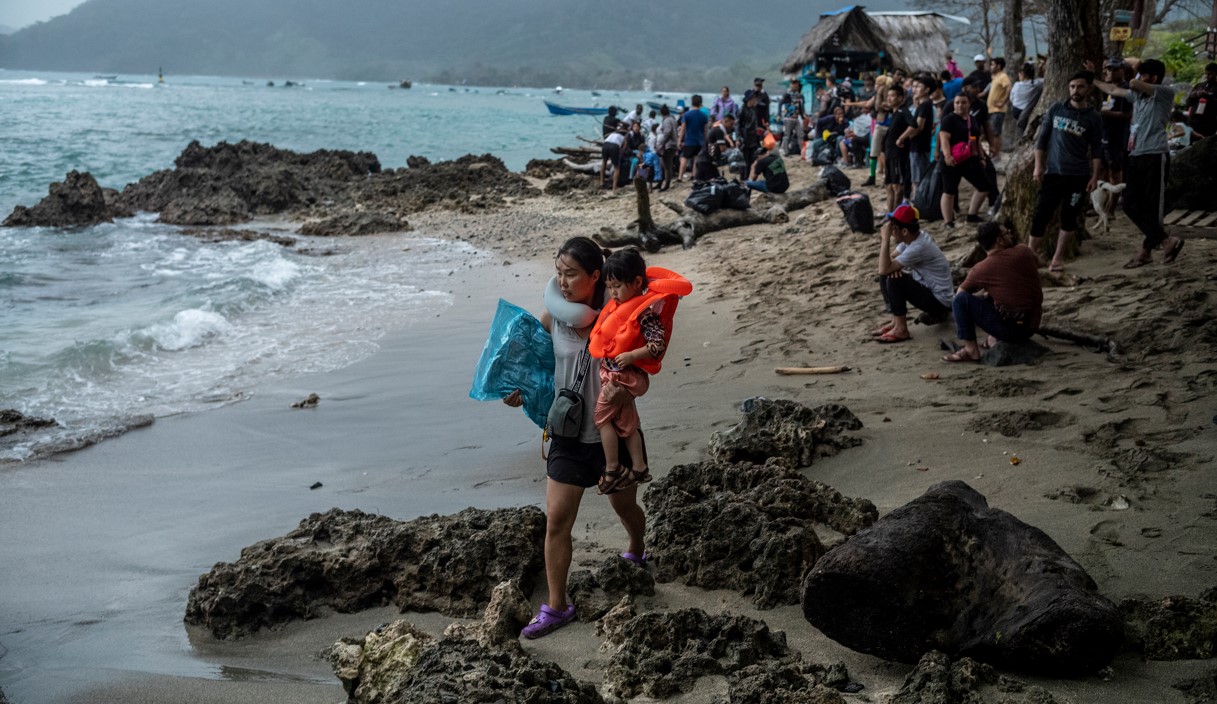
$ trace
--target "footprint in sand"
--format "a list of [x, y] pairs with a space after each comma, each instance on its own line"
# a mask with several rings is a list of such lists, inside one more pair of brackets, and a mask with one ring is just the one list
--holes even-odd
[[1096, 524], [1090, 528], [1089, 533], [1095, 541], [1101, 542], [1114, 547], [1120, 547], [1124, 545], [1120, 539], [1120, 524], [1114, 521], [1104, 520]]

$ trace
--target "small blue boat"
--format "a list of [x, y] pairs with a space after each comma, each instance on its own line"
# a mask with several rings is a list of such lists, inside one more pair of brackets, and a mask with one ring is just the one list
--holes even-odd
[[608, 107], [570, 107], [558, 105], [547, 100], [543, 101], [552, 115], [606, 115], [608, 111]]

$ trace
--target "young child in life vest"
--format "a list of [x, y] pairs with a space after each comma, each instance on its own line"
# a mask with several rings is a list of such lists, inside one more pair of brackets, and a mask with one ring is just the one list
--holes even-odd
[[[609, 494], [651, 480], [639, 431], [640, 421], [634, 400], [648, 391], [650, 374], [657, 372], [671, 333], [671, 316], [675, 309], [676, 297], [649, 289], [645, 262], [637, 249], [630, 248], [613, 253], [605, 261], [603, 273], [610, 299], [602, 311], [591, 334], [590, 353], [601, 360], [599, 371], [603, 388], [595, 406], [595, 424], [599, 430], [606, 460], [605, 471], [598, 484], [598, 493]], [[611, 404], [605, 400], [604, 387], [610, 382], [625, 389], [631, 397], [625, 405]], [[631, 461], [631, 469], [622, 469], [619, 456], [619, 437], [624, 439]]]

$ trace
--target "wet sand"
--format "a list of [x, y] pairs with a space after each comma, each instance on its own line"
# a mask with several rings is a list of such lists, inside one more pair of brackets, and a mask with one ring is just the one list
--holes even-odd
[[[250, 400], [216, 411], [173, 418], [77, 453], [0, 470], [0, 646], [0, 684], [13, 702], [336, 702], [345, 696], [315, 652], [344, 634], [358, 634], [395, 616], [391, 610], [321, 618], [230, 645], [187, 630], [181, 621], [187, 594], [200, 573], [258, 540], [284, 534], [309, 513], [339, 505], [404, 519], [476, 506], [542, 505], [544, 486], [538, 431], [519, 412], [467, 399], [469, 381], [498, 295], [537, 312], [553, 251], [563, 239], [634, 219], [632, 195], [609, 199], [594, 194], [524, 200], [504, 212], [476, 215], [426, 214], [413, 221], [421, 234], [461, 238], [501, 253], [504, 264], [453, 274], [456, 305], [385, 340], [376, 356], [346, 369], [255, 390]], [[698, 288], [681, 308], [666, 366], [640, 405], [655, 471], [701, 458], [711, 432], [735, 423], [737, 402], [754, 395], [846, 404], [864, 423], [863, 444], [804, 470], [847, 495], [868, 497], [885, 513], [947, 478], [965, 480], [996, 506], [1045, 531], [1090, 572], [1106, 596], [1197, 594], [1217, 577], [1217, 501], [1212, 488], [1217, 339], [1203, 322], [1217, 250], [1211, 241], [1191, 240], [1176, 265], [1118, 269], [1140, 239], [1122, 216], [1068, 268], [1071, 278], [1046, 283], [1046, 323], [1120, 337], [1128, 357], [1123, 365], [1061, 341], [1045, 342], [1054, 351], [1037, 366], [1000, 369], [942, 364], [936, 340], [954, 337], [950, 326], [913, 326], [913, 341], [884, 347], [868, 340], [883, 311], [875, 282], [878, 237], [849, 233], [831, 201], [792, 214], [791, 222], [710, 234], [691, 251], [666, 250], [648, 260], [686, 274]], [[910, 668], [849, 651], [811, 629], [796, 606], [757, 612], [743, 595], [666, 584], [642, 608], [697, 606], [763, 618], [815, 663], [842, 660], [875, 702], [895, 691]], [[1210, 669], [1208, 662], [1146, 663], [1124, 654], [1105, 678], [1036, 682], [1067, 702], [1186, 702], [1171, 683]], [[589, 624], [578, 624], [524, 647], [594, 682], [607, 661]], [[623, 534], [603, 497], [587, 495], [576, 528], [576, 569], [622, 550]], [[847, 375], [780, 378], [774, 366], [851, 365]], [[669, 701], [706, 702], [725, 691], [722, 680], [705, 677], [692, 693]], [[963, 231], [944, 238], [932, 224], [929, 230], [953, 260], [971, 247]], [[790, 168], [795, 186], [812, 178], [812, 168], [798, 162]], [[314, 391], [323, 399], [313, 411], [288, 408]], [[436, 633], [451, 619], [410, 615]], [[1094, 489], [1084, 500], [1070, 501], [1078, 486]]]

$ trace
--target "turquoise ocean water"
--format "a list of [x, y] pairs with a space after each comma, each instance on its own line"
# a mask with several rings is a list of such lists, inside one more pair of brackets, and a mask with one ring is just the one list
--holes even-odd
[[[485, 256], [463, 245], [418, 234], [407, 258], [383, 238], [337, 240], [338, 256], [313, 257], [266, 242], [205, 243], [157, 222], [151, 213], [113, 223], [70, 231], [0, 228], [0, 408], [58, 420], [61, 427], [0, 449], [0, 462], [22, 461], [118, 432], [139, 419], [199, 410], [240, 400], [256, 380], [336, 369], [373, 354], [378, 338], [449, 302], [449, 294], [440, 288], [452, 262]], [[402, 167], [410, 154], [448, 160], [467, 153], [493, 153], [517, 171], [533, 158], [548, 158], [550, 146], [576, 144], [576, 136], [597, 137], [599, 117], [550, 117], [541, 99], [573, 105], [632, 105], [646, 96], [568, 91], [558, 98], [552, 90], [475, 88], [423, 85], [404, 90], [373, 83], [302, 80], [298, 87], [268, 87], [265, 79], [168, 76], [163, 86], [152, 76], [95, 77], [91, 75], [0, 70], [0, 219], [17, 204], [32, 205], [69, 170], [90, 171], [104, 187], [119, 188], [153, 171], [168, 167], [191, 139], [206, 144], [247, 139], [294, 150], [343, 149], [375, 152], [384, 167]]]

